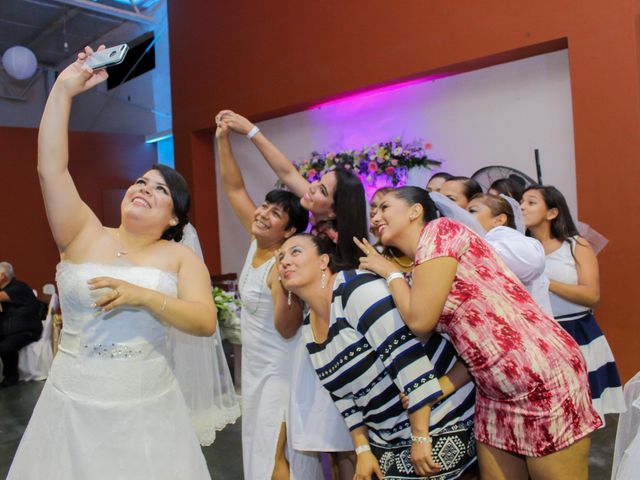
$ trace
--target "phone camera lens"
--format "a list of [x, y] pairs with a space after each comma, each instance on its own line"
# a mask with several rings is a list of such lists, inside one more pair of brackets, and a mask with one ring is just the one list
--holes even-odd
[[116, 51], [112, 51], [109, 56], [110, 57], [112, 57], [116, 55], [117, 53]]

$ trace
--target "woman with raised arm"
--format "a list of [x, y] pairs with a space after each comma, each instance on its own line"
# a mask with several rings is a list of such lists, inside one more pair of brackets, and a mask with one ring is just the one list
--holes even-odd
[[393, 264], [376, 252], [365, 239], [356, 241], [362, 250], [361, 266], [386, 278], [398, 309], [407, 325], [416, 336], [423, 337], [434, 330], [447, 333], [475, 380], [477, 389], [475, 425], [478, 459], [482, 478], [577, 480], [588, 478], [589, 433], [603, 424], [591, 403], [585, 362], [577, 344], [555, 321], [541, 310], [521, 283], [486, 242], [465, 226], [446, 218], [437, 218], [435, 205], [425, 190], [415, 187], [403, 187], [386, 194], [374, 218], [383, 244], [396, 247], [414, 260], [413, 283], [409, 286]]
[[68, 170], [68, 123], [73, 97], [106, 80], [105, 70], [92, 71], [84, 62], [93, 51], [87, 46], [75, 62], [59, 74], [47, 101], [40, 126], [38, 169], [48, 220], [62, 259], [56, 274], [65, 326], [51, 371], [13, 461], [8, 478], [18, 480], [47, 478], [51, 479], [176, 478], [205, 479], [210, 477], [181, 392], [168, 360], [167, 336], [170, 326], [194, 335], [212, 335], [216, 328], [216, 310], [212, 299], [209, 275], [205, 266], [192, 250], [171, 240], [180, 240], [183, 228], [188, 222], [189, 195], [184, 178], [168, 167], [156, 166], [142, 175], [126, 192], [121, 204], [121, 225], [117, 228], [106, 228], [80, 197]]
[[[360, 256], [351, 239], [355, 236], [360, 239], [367, 234], [366, 202], [364, 189], [360, 180], [355, 174], [342, 168], [338, 168], [326, 173], [317, 181], [311, 183], [305, 179], [287, 157], [254, 125], [247, 119], [229, 110], [222, 110], [216, 117], [216, 121], [224, 120], [234, 132], [247, 135], [282, 182], [295, 194], [300, 197], [301, 205], [312, 213], [310, 219], [316, 233], [329, 237], [337, 246], [337, 253], [343, 261], [351, 263]], [[352, 263], [354, 268], [358, 263]]]
[[573, 337], [580, 346], [586, 360], [593, 403], [604, 423], [605, 413], [620, 413], [626, 410], [620, 379], [611, 349], [591, 310], [598, 304], [600, 297], [599, 272], [598, 260], [589, 242], [579, 235], [562, 192], [551, 186], [534, 186], [525, 190], [521, 205], [525, 225], [530, 235], [542, 243], [546, 256], [545, 272], [550, 280], [549, 290], [553, 314], [562, 327]]
[[308, 213], [294, 194], [284, 190], [273, 190], [268, 192], [263, 203], [257, 208], [246, 190], [240, 169], [235, 161], [228, 136], [230, 131], [227, 121], [223, 120], [217, 122], [216, 134], [218, 157], [223, 188], [236, 215], [252, 238], [250, 247], [239, 280], [239, 291], [242, 305], [241, 320], [242, 346], [242, 437], [244, 478], [249, 479], [305, 479], [323, 478], [318, 455], [295, 451], [287, 437], [292, 367], [292, 361], [299, 339], [298, 331], [303, 317], [300, 302], [285, 296], [274, 265], [276, 252], [285, 240], [296, 233], [304, 231], [308, 223]]
[[[475, 462], [473, 432], [473, 414], [474, 388], [463, 366], [458, 363], [453, 347], [436, 334], [423, 346], [407, 328], [394, 305], [384, 280], [368, 272], [352, 270], [342, 271], [333, 254], [335, 248], [325, 239], [304, 234], [291, 237], [283, 245], [278, 257], [278, 268], [284, 287], [293, 292], [309, 305], [311, 311], [303, 323], [303, 338], [318, 378], [331, 395], [351, 432], [357, 455], [355, 479], [386, 478], [419, 478], [435, 474], [441, 480], [459, 478], [473, 468]], [[406, 395], [407, 409], [403, 408], [400, 392]]]

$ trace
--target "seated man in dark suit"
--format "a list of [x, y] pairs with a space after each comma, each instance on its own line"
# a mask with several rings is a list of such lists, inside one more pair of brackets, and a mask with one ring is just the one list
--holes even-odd
[[32, 289], [24, 283], [15, 278], [13, 267], [8, 262], [0, 262], [0, 358], [2, 359], [4, 380], [0, 384], [1, 389], [18, 383], [18, 351], [28, 344], [39, 339], [42, 332], [42, 322], [40, 316], [42, 304], [35, 296]]

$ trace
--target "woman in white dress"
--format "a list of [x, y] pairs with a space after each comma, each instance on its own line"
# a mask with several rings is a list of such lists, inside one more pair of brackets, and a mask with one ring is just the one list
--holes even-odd
[[472, 199], [467, 208], [469, 212], [473, 214], [486, 231], [485, 239], [497, 252], [507, 265], [524, 285], [537, 303], [548, 315], [553, 315], [549, 297], [549, 281], [544, 272], [545, 266], [545, 254], [541, 243], [535, 239], [524, 235], [524, 226], [522, 225], [520, 207], [514, 200], [507, 197], [488, 194], [477, 194]]
[[216, 310], [211, 296], [209, 275], [205, 266], [192, 250], [171, 240], [179, 240], [188, 218], [189, 196], [184, 179], [170, 168], [157, 166], [148, 171], [127, 190], [121, 205], [121, 226], [107, 229], [81, 199], [68, 170], [68, 122], [73, 97], [104, 81], [107, 75], [104, 70], [93, 71], [85, 65], [85, 58], [93, 52], [87, 47], [77, 60], [59, 75], [51, 91], [43, 114], [39, 136], [38, 172], [50, 227], [61, 256], [57, 278], [65, 324], [59, 349], [49, 376], [13, 461], [8, 478], [18, 480], [47, 478], [65, 480], [210, 478], [184, 399], [169, 362], [168, 333], [172, 327], [193, 335], [211, 336], [216, 328]]
[[550, 280], [550, 299], [554, 317], [560, 324], [577, 342], [586, 360], [593, 404], [604, 424], [606, 413], [620, 413], [626, 410], [620, 379], [612, 351], [592, 312], [600, 301], [599, 268], [597, 258], [589, 242], [579, 235], [570, 213], [565, 199], [561, 192], [552, 186], [534, 186], [525, 190], [521, 204], [525, 225], [531, 235], [542, 243], [546, 256], [545, 272]]
[[239, 220], [253, 238], [239, 280], [239, 289], [242, 306], [241, 317], [242, 353], [242, 435], [244, 477], [248, 480], [286, 479], [290, 478], [303, 480], [321, 478], [321, 464], [317, 454], [294, 450], [287, 436], [287, 422], [293, 361], [300, 337], [298, 331], [302, 321], [302, 309], [299, 301], [286, 297], [274, 267], [275, 253], [286, 239], [298, 232], [304, 231], [308, 223], [308, 213], [294, 194], [283, 190], [272, 190], [267, 194], [263, 203], [257, 207], [247, 193], [240, 169], [235, 161], [228, 136], [230, 130], [226, 121], [217, 119], [216, 135], [221, 177], [225, 193]]

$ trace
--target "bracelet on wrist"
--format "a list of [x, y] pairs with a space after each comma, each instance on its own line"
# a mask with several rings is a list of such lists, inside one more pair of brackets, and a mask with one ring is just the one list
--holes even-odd
[[402, 272], [396, 271], [388, 274], [385, 279], [388, 286], [390, 286], [390, 284], [393, 280], [400, 279], [400, 278], [404, 279], [404, 275]]
[[418, 436], [411, 434], [411, 441], [414, 443], [432, 443], [432, 439], [430, 435], [424, 436]]
[[362, 445], [360, 446], [355, 448], [355, 451], [356, 455], [369, 451], [371, 451], [371, 449], [369, 445]]
[[260, 129], [256, 126], [254, 125], [246, 135], [248, 139], [252, 139], [256, 134], [260, 132]]

